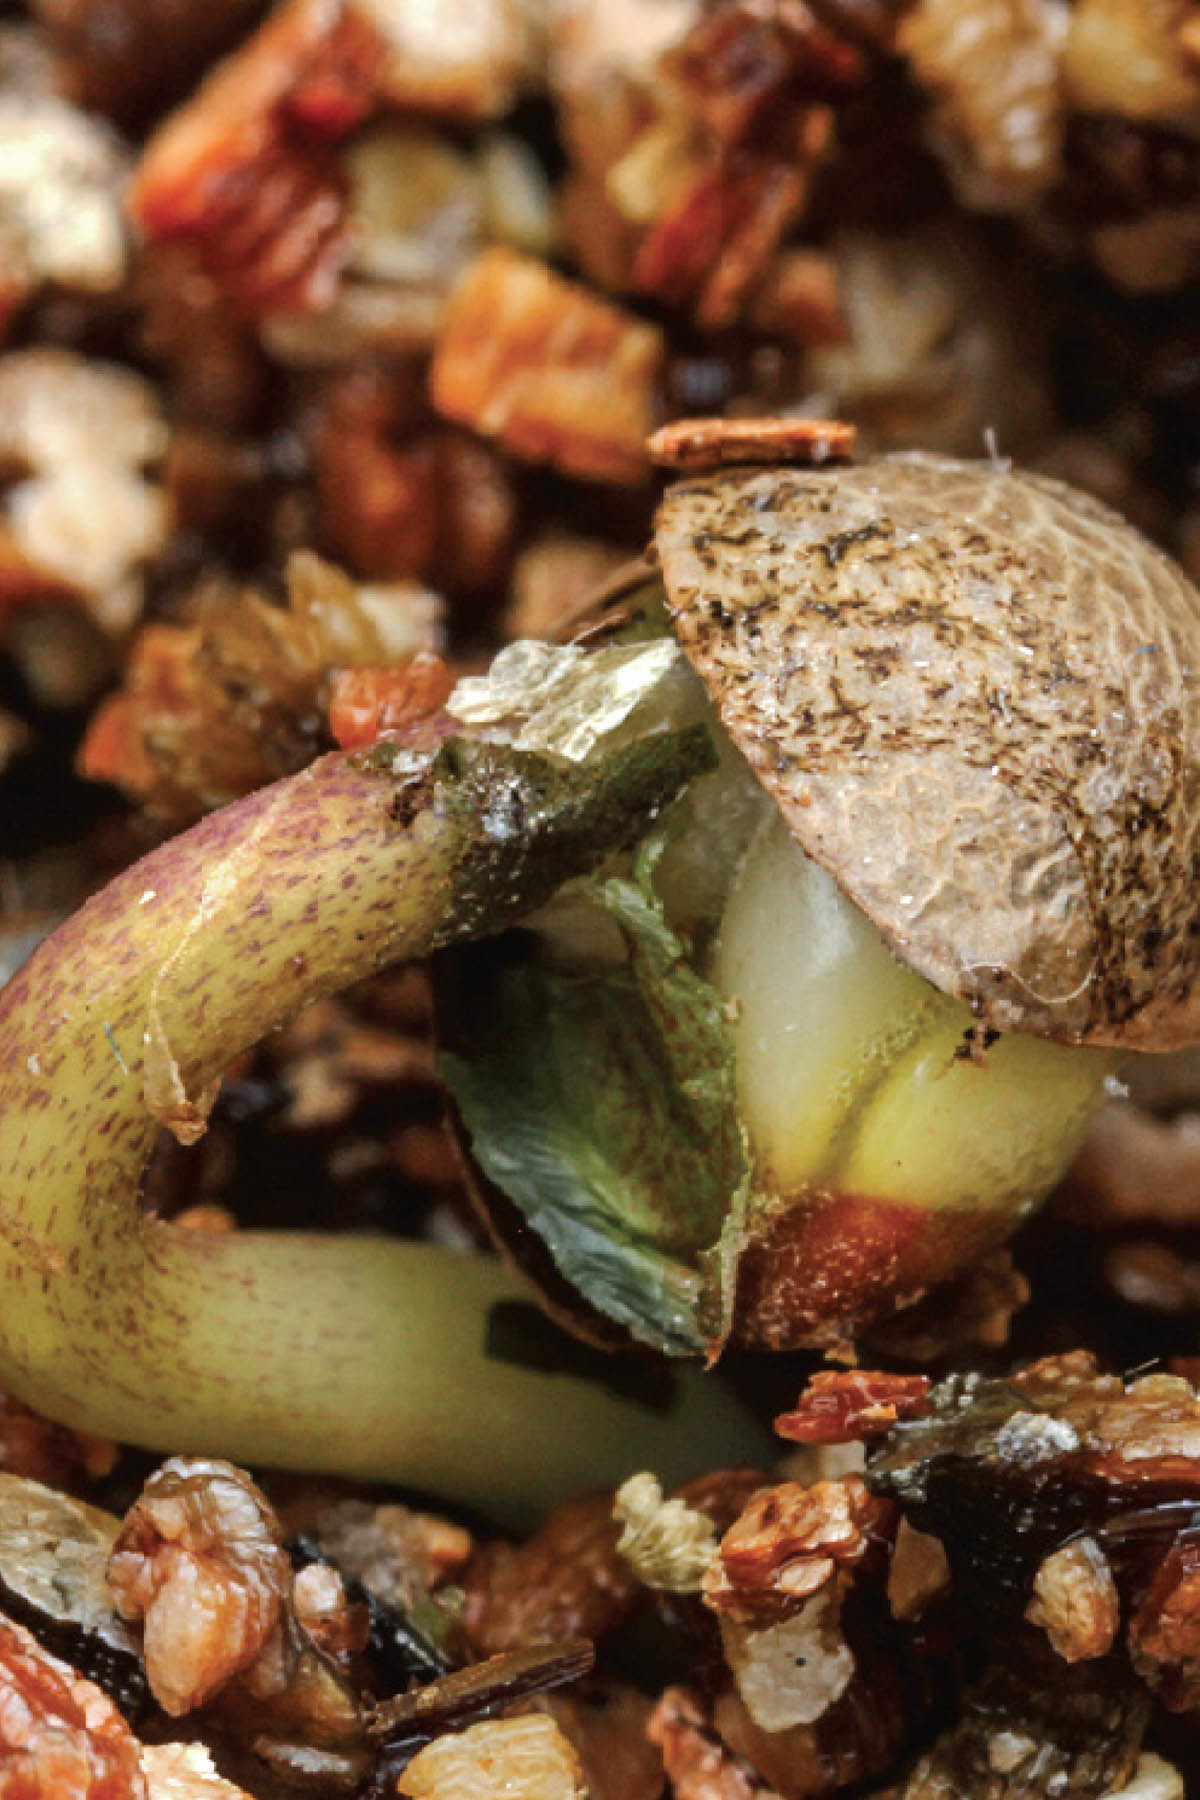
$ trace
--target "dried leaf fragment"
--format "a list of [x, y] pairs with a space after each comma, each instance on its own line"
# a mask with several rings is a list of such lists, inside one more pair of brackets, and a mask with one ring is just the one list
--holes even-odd
[[471, 265], [453, 293], [434, 357], [429, 384], [434, 405], [442, 414], [499, 441], [518, 456], [552, 463], [568, 474], [600, 481], [637, 485], [647, 472], [644, 442], [652, 427], [664, 349], [661, 331], [552, 272], [546, 265], [503, 248], [492, 248]]

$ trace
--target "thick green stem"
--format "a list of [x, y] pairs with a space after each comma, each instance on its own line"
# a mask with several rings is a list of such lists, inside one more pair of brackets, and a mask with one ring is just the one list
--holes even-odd
[[[513, 811], [487, 817], [459, 792], [409, 783], [398, 821], [396, 781], [335, 756], [210, 818], [124, 873], [45, 942], [0, 998], [0, 1383], [53, 1418], [156, 1448], [405, 1481], [514, 1517], [586, 1483], [615, 1478], [647, 1462], [669, 1475], [757, 1453], [760, 1440], [719, 1388], [690, 1371], [672, 1371], [673, 1401], [662, 1414], [581, 1377], [518, 1366], [488, 1353], [493, 1307], [523, 1293], [498, 1265], [399, 1241], [293, 1234], [199, 1235], [143, 1216], [137, 1203], [141, 1175], [159, 1122], [187, 1138], [201, 1131], [208, 1098], [230, 1058], [308, 1002], [391, 960], [418, 955], [477, 919], [487, 897], [512, 913], [541, 855], [542, 885], [597, 854], [615, 827], [595, 810], [568, 820], [550, 803], [539, 820], [523, 808], [524, 850], [512, 851]], [[634, 811], [649, 812], [679, 786], [679, 765], [665, 774], [637, 776]]]

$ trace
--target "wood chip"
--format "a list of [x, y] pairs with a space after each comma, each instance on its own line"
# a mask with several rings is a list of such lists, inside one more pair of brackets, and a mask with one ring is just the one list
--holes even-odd
[[792, 462], [818, 466], [830, 461], [852, 459], [855, 449], [856, 427], [843, 421], [781, 418], [742, 419], [698, 418], [676, 421], [656, 431], [646, 442], [650, 460], [663, 467], [684, 470], [699, 470], [731, 464]]

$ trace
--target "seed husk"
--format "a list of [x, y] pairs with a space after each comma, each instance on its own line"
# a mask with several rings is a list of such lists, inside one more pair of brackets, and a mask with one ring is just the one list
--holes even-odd
[[778, 467], [717, 471], [681, 480], [665, 495], [655, 535], [676, 635], [713, 696], [725, 726], [803, 847], [876, 925], [894, 954], [940, 989], [965, 1001], [985, 1025], [1075, 1043], [1168, 1050], [1200, 1034], [1200, 597], [1178, 567], [1108, 508], [1056, 481], [983, 462], [904, 453], [837, 470]]

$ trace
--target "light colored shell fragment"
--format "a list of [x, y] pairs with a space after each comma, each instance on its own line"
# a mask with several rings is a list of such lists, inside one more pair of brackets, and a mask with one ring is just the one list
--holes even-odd
[[722, 1644], [739, 1693], [752, 1719], [766, 1732], [783, 1731], [796, 1725], [815, 1723], [844, 1694], [854, 1674], [857, 1662], [840, 1629], [840, 1595], [830, 1586], [811, 1597], [797, 1614], [758, 1630], [726, 1617], [721, 1620]]
[[678, 637], [715, 698], [724, 724], [804, 846], [877, 926], [898, 957], [995, 1027], [1071, 1041], [1166, 1049], [1190, 1043], [1200, 1031], [1200, 598], [1180, 570], [1105, 506], [1054, 481], [997, 466], [905, 453], [837, 471], [778, 468], [717, 472], [680, 481], [664, 498], [656, 537]]
[[655, 1476], [645, 1472], [630, 1477], [616, 1492], [613, 1517], [624, 1527], [616, 1548], [643, 1582], [650, 1586], [677, 1593], [697, 1592], [717, 1557], [717, 1534], [712, 1520], [677, 1498], [666, 1500]]
[[251, 1800], [251, 1796], [219, 1775], [205, 1746], [199, 1743], [170, 1743], [158, 1746], [146, 1746], [142, 1752], [142, 1771], [145, 1777], [147, 1800]]
[[397, 1793], [412, 1800], [533, 1800], [588, 1800], [589, 1791], [576, 1753], [553, 1719], [541, 1712], [479, 1723], [462, 1732], [441, 1736], [416, 1755], [397, 1780]]
[[1146, 1753], [1139, 1757], [1132, 1779], [1121, 1790], [1109, 1790], [1100, 1800], [1185, 1800], [1185, 1790], [1181, 1774], [1163, 1759], [1152, 1753]]
[[1044, 1558], [1035, 1575], [1033, 1594], [1024, 1616], [1032, 1623], [1044, 1628], [1054, 1650], [1068, 1663], [1104, 1656], [1113, 1645], [1120, 1620], [1120, 1601], [1111, 1566], [1095, 1539], [1084, 1535]]

